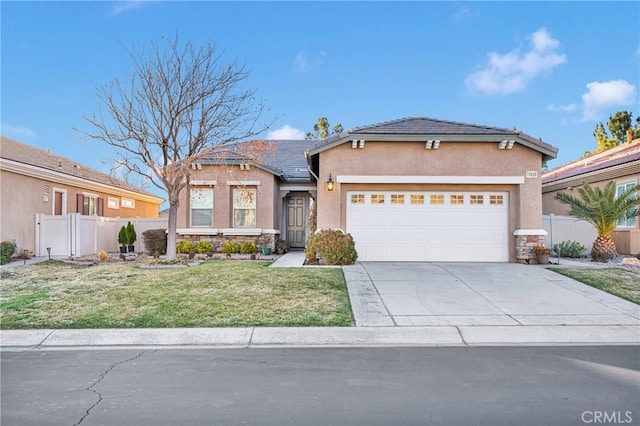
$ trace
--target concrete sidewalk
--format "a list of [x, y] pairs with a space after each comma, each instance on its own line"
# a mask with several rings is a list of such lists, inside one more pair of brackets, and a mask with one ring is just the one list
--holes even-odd
[[141, 347], [154, 348], [258, 348], [281, 347], [374, 347], [491, 346], [604, 345], [640, 345], [640, 328], [636, 326], [533, 326], [523, 327], [501, 326], [435, 326], [431, 327], [314, 327], [268, 328], [154, 329], [95, 329], [73, 330], [4, 330], [0, 333], [1, 351], [34, 351], [74, 349], [104, 349]]

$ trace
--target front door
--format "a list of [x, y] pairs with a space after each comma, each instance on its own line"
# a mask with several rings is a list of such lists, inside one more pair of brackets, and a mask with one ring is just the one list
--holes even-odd
[[287, 241], [290, 247], [295, 248], [304, 248], [305, 246], [306, 223], [307, 219], [306, 209], [307, 197], [297, 196], [287, 197]]

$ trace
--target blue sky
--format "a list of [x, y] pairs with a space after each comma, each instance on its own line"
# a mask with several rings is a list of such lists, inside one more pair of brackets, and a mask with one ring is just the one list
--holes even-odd
[[212, 40], [224, 51], [225, 60], [245, 63], [251, 74], [247, 82], [265, 102], [264, 121], [276, 120], [264, 137], [292, 138], [304, 135], [322, 115], [349, 128], [410, 116], [422, 116], [509, 128], [516, 127], [561, 149], [550, 167], [569, 161], [594, 148], [593, 126], [620, 109], [640, 114], [640, 3], [636, 2], [148, 2], [1, 2], [2, 83], [0, 124], [1, 134], [73, 159], [85, 165], [108, 172], [114, 157], [110, 147], [86, 139], [73, 128], [91, 129], [82, 117], [98, 111], [96, 89], [116, 78], [127, 78], [132, 70], [126, 49], [177, 34], [197, 45]]

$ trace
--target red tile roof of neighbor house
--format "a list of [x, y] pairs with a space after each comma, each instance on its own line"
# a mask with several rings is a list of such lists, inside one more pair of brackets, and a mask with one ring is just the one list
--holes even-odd
[[116, 188], [159, 198], [157, 195], [143, 190], [106, 174], [80, 164], [70, 159], [56, 155], [50, 152], [11, 139], [4, 136], [0, 136], [0, 158], [64, 174], [94, 182], [111, 186]]
[[542, 183], [545, 184], [568, 178], [582, 175], [588, 173], [636, 161], [639, 163], [638, 168], [638, 172], [640, 172], [640, 138], [627, 143], [623, 144], [605, 151], [575, 160], [545, 172], [542, 176]]

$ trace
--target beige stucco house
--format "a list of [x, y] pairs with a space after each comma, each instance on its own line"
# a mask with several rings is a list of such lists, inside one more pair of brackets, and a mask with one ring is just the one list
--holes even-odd
[[[543, 214], [565, 215], [568, 210], [568, 206], [556, 200], [555, 195], [559, 192], [575, 192], [575, 189], [585, 182], [598, 187], [603, 187], [610, 181], [615, 181], [618, 191], [622, 191], [631, 186], [640, 183], [640, 139], [633, 140], [629, 138], [628, 142], [603, 152], [572, 161], [544, 173], [542, 179]], [[629, 220], [619, 222], [612, 235], [619, 253], [635, 255], [640, 254], [640, 222], [637, 217]]]
[[35, 252], [36, 230], [36, 214], [63, 215], [70, 213], [108, 217], [158, 217], [159, 206], [164, 200], [159, 197], [64, 157], [16, 141], [3, 136], [0, 139], [0, 241], [15, 241], [21, 250]]
[[183, 193], [178, 214], [178, 239], [206, 239], [218, 244], [225, 240], [254, 240], [261, 246], [272, 246], [279, 237], [294, 247], [304, 247], [309, 231], [309, 214], [315, 208], [318, 229], [341, 229], [353, 235], [360, 260], [433, 261], [469, 261], [524, 262], [531, 258], [531, 247], [542, 240], [547, 233], [542, 229], [541, 163], [556, 156], [557, 148], [519, 131], [479, 125], [417, 117], [401, 119], [353, 129], [320, 141], [269, 141], [274, 151], [266, 150], [259, 160], [232, 150], [223, 162], [218, 155], [203, 155], [195, 164], [188, 190]]

